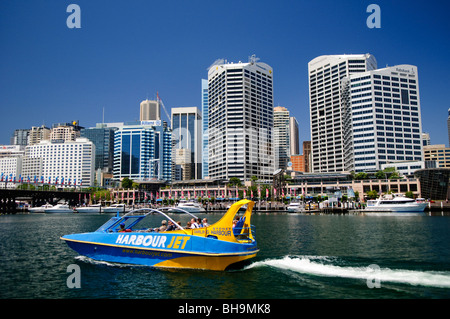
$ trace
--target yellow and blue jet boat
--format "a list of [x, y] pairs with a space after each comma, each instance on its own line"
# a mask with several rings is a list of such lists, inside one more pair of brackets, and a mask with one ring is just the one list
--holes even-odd
[[[214, 270], [224, 270], [232, 265], [246, 260], [255, 257], [259, 250], [250, 223], [254, 202], [249, 200], [241, 200], [232, 205], [220, 220], [210, 226], [192, 229], [184, 229], [163, 212], [163, 209], [138, 209], [120, 217], [119, 213], [94, 232], [67, 235], [60, 237], [75, 251], [94, 260], [167, 268], [184, 268]], [[177, 225], [177, 229], [171, 231], [157, 232], [149, 232], [145, 229], [139, 229], [139, 225], [148, 215], [158, 213]], [[247, 205], [245, 212], [233, 228], [233, 221], [243, 205]]]

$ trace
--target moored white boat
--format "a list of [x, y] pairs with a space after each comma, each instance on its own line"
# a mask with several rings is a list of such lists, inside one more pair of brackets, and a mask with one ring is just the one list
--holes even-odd
[[368, 200], [367, 203], [366, 211], [375, 212], [399, 213], [422, 212], [424, 211], [427, 204], [426, 202], [417, 201], [413, 199], [405, 197], [403, 194], [395, 194], [391, 195], [385, 195], [375, 200]]
[[47, 204], [37, 207], [30, 208], [27, 210], [31, 213], [44, 213], [45, 211], [45, 209], [51, 208], [54, 206], [52, 205], [47, 203]]
[[109, 206], [102, 207], [102, 212], [107, 213], [115, 213], [119, 212], [121, 213], [126, 212], [126, 205], [124, 204], [113, 204]]
[[73, 213], [73, 209], [68, 206], [70, 205], [64, 204], [58, 204], [54, 206], [46, 209], [43, 211], [46, 213]]
[[75, 210], [76, 212], [81, 213], [98, 213], [102, 212], [103, 206], [102, 208], [101, 204], [97, 204], [88, 206], [80, 207], [76, 207]]
[[193, 202], [189, 201], [191, 202], [182, 201], [177, 205], [173, 211], [176, 211], [176, 208], [180, 208], [181, 209], [189, 212], [194, 213], [204, 212], [205, 210], [199, 203]]
[[299, 202], [292, 202], [288, 205], [287, 210], [289, 212], [301, 212], [305, 211], [304, 204], [303, 204]]

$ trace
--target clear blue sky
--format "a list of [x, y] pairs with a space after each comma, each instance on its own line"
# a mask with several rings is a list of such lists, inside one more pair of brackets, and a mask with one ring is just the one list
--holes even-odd
[[[255, 54], [274, 69], [274, 103], [288, 108], [299, 121], [301, 141], [310, 139], [307, 63], [318, 55], [371, 53], [377, 58], [379, 68], [399, 64], [412, 64], [418, 66], [423, 132], [430, 132], [432, 144], [448, 144], [447, 127], [447, 111], [450, 106], [450, 3], [446, 1], [302, 1], [298, 0], [180, 1], [125, 0], [115, 1], [85, 0], [1, 0], [0, 5], [0, 144], [8, 144], [14, 129], [78, 120], [82, 126], [89, 127], [102, 121], [102, 110], [105, 109], [105, 122], [131, 121], [139, 118], [139, 102], [146, 98], [155, 98], [157, 90], [167, 107], [201, 106], [201, 79], [207, 77], [207, 67], [220, 57], [235, 62], [246, 61], [250, 55]], [[81, 7], [81, 29], [70, 29], [66, 26], [67, 6], [73, 2]], [[377, 3], [381, 9], [381, 29], [369, 29], [366, 25], [367, 5]]]

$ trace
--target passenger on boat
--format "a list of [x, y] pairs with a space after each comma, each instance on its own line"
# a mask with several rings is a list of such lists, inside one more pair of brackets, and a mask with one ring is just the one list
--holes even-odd
[[203, 224], [201, 218], [197, 218], [197, 224], [199, 228], [203, 227]]
[[177, 230], [176, 229], [177, 227], [175, 226], [171, 220], [168, 221], [168, 226], [166, 230], [167, 231]]
[[209, 226], [207, 218], [204, 218], [203, 221], [203, 227], [208, 227]]
[[117, 232], [131, 232], [131, 230], [129, 229], [125, 229], [125, 223], [121, 223], [120, 226], [120, 230]]
[[191, 229], [191, 223], [192, 222], [188, 221], [186, 227], [183, 228], [187, 229]]
[[190, 228], [192, 229], [199, 228], [199, 224], [198, 226], [197, 222], [195, 218], [192, 218], [190, 224], [191, 222], [191, 224]]
[[159, 228], [158, 230], [161, 232], [166, 231], [167, 227], [167, 223], [166, 220], [164, 220], [160, 223], [162, 224]]

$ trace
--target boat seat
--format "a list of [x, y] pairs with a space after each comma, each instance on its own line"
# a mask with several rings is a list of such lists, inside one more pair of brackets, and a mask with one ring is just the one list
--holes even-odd
[[245, 221], [245, 217], [241, 217], [233, 229], [233, 234], [236, 236], [240, 234], [243, 228], [243, 226]]

